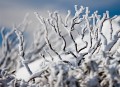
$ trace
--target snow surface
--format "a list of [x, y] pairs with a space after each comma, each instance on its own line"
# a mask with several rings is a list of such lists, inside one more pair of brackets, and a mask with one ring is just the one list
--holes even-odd
[[[41, 64], [45, 63], [45, 60], [43, 59], [39, 59], [29, 64], [28, 65], [33, 73], [36, 73], [34, 72], [39, 71], [42, 65]], [[28, 72], [25, 67], [23, 67], [19, 69], [16, 73], [16, 78], [18, 79], [22, 79], [26, 81], [28, 81], [28, 80], [30, 76]], [[60, 56], [64, 59], [62, 60], [67, 60], [68, 61], [74, 65], [75, 65], [75, 60], [76, 62], [75, 57], [74, 59], [72, 55], [62, 55]], [[60, 61], [58, 57], [59, 56], [53, 56], [54, 60], [56, 63]], [[50, 57], [46, 57], [46, 59], [51, 61], [51, 58]]]

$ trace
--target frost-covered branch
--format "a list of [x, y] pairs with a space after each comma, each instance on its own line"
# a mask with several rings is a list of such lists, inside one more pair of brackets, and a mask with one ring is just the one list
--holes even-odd
[[27, 70], [30, 75], [32, 74], [32, 72], [29, 67], [27, 63], [23, 62], [25, 61], [24, 54], [25, 56], [24, 50], [24, 46], [23, 48], [24, 44], [24, 38], [22, 32], [18, 30], [15, 28], [14, 29], [14, 30], [18, 38], [19, 42], [19, 55], [22, 62], [22, 63]]

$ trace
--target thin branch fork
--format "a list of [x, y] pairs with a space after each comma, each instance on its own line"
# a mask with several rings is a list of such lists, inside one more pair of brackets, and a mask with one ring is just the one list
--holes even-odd
[[58, 52], [54, 49], [53, 48], [49, 40], [48, 35], [47, 25], [44, 18], [40, 16], [39, 15], [36, 11], [35, 13], [36, 17], [39, 21], [40, 23], [44, 25], [45, 33], [45, 40], [49, 48], [57, 55], [58, 55], [59, 59], [62, 60], [62, 59]]
[[[63, 42], [62, 48], [64, 52], [66, 47], [66, 40], [65, 40], [64, 36], [61, 35], [61, 31], [60, 31], [59, 24], [58, 24], [59, 21], [58, 21], [59, 20], [59, 17], [58, 17], [59, 16], [58, 13], [54, 13], [55, 16], [55, 18], [52, 17], [53, 14], [49, 12], [50, 19], [48, 19], [48, 23], [54, 28], [55, 31], [59, 36], [62, 39]], [[51, 19], [52, 21], [56, 21], [53, 23], [53, 22], [50, 22]], [[55, 24], [54, 24], [55, 23]]]

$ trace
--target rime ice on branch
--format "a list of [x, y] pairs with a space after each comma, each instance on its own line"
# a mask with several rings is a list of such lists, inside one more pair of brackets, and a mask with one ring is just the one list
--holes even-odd
[[[119, 66], [120, 65], [116, 65], [118, 61], [114, 58], [111, 60], [110, 58], [114, 55], [118, 55], [117, 49], [113, 52], [112, 50], [116, 44], [120, 37], [120, 33], [119, 35], [120, 30], [118, 29], [115, 33], [113, 32], [112, 21], [117, 17], [110, 18], [109, 16], [109, 12], [103, 13], [103, 17], [102, 18], [99, 14], [98, 16], [98, 11], [94, 12], [90, 17], [90, 12], [88, 7], [84, 8], [82, 5], [79, 9], [75, 4], [75, 14], [71, 19], [70, 16], [71, 13], [69, 9], [67, 16], [66, 16], [64, 21], [58, 12], [57, 11], [53, 12], [49, 12], [49, 18], [46, 18], [46, 19], [41, 16], [36, 12], [35, 13], [36, 17], [43, 26], [44, 28], [44, 37], [48, 48], [55, 53], [55, 57], [51, 54], [49, 52], [51, 51], [45, 51], [45, 52], [49, 53], [49, 54], [52, 60], [53, 64], [55, 64], [54, 67], [49, 67], [49, 63], [48, 64], [49, 72], [48, 70], [42, 71], [43, 75], [45, 71], [51, 74], [48, 77], [50, 87], [54, 87], [63, 86], [67, 85], [71, 87], [75, 87], [79, 86], [84, 87], [82, 86], [92, 87], [96, 86], [97, 87], [110, 85], [110, 87], [117, 84], [115, 83], [110, 83], [114, 81], [119, 81], [120, 73], [119, 74], [115, 73], [115, 77], [116, 78], [112, 77], [113, 70], [117, 68], [114, 68]], [[61, 42], [62, 41], [60, 51], [57, 51], [57, 49], [49, 38], [49, 32], [47, 32], [51, 30], [53, 30], [57, 38], [58, 36]], [[110, 32], [107, 33], [110, 33], [110, 40], [108, 40], [108, 38], [104, 32], [103, 33], [103, 28], [105, 21], [110, 21]], [[72, 64], [67, 56], [68, 55], [72, 55], [72, 57], [76, 60], [76, 64], [74, 67]], [[67, 38], [68, 39], [69, 38], [70, 39], [72, 44], [73, 44], [71, 48], [68, 48], [67, 42]], [[58, 56], [59, 60], [58, 59], [58, 64], [56, 63], [55, 62], [54, 58]], [[66, 38], [63, 34], [66, 30], [68, 37]], [[68, 75], [68, 78], [64, 76], [63, 78], [64, 73]], [[115, 63], [115, 66], [112, 71], [111, 68]], [[35, 79], [36, 73], [32, 75]], [[76, 40], [79, 39], [80, 45]], [[102, 77], [102, 76], [106, 75], [107, 77], [106, 78]], [[39, 71], [37, 77], [41, 74]], [[75, 27], [80, 24], [80, 27]], [[48, 58], [44, 56], [45, 60], [46, 59]], [[68, 60], [65, 60], [65, 58], [68, 58]], [[58, 71], [58, 74], [54, 73]], [[101, 80], [100, 78], [104, 79], [105, 80]], [[64, 67], [64, 64], [68, 64], [66, 65]], [[75, 68], [71, 71], [73, 67]], [[69, 73], [66, 73], [66, 69], [67, 71]], [[57, 83], [52, 83], [55, 81]], [[77, 85], [76, 82], [79, 81]], [[75, 70], [78, 69], [78, 72]], [[62, 27], [61, 29], [61, 25], [62, 23]], [[98, 57], [98, 55], [102, 55], [100, 56]], [[51, 63], [49, 60], [50, 64], [51, 66]], [[112, 61], [116, 61], [116, 63], [114, 62]], [[99, 57], [101, 57], [103, 58], [99, 58]], [[114, 79], [117, 78], [117, 80]], [[69, 82], [69, 84], [66, 83]], [[81, 45], [80, 47], [78, 46]], [[59, 64], [60, 61], [60, 66]]]

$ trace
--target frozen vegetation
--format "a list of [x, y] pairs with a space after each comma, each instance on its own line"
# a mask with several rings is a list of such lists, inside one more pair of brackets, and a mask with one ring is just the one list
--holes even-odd
[[120, 87], [120, 30], [120, 16], [115, 16], [111, 18], [109, 16], [109, 11], [106, 11], [102, 16], [98, 14], [98, 10], [91, 14], [88, 7], [82, 7], [84, 6], [79, 7], [75, 5], [75, 13], [72, 18], [70, 9], [64, 19], [57, 11], [53, 12], [48, 12], [49, 17], [45, 18], [41, 16], [36, 12], [34, 13], [36, 18], [40, 24], [40, 28], [35, 32], [34, 37], [34, 41], [31, 41], [32, 45], [29, 49], [26, 50], [26, 45], [24, 37], [24, 33], [27, 26], [29, 26], [29, 22], [27, 19], [28, 15], [26, 15], [23, 22], [18, 25], [13, 25], [13, 29], [6, 32], [6, 28], [5, 30], [4, 26], [1, 30], [2, 40], [2, 45], [1, 49], [2, 49], [0, 61], [0, 87]]

